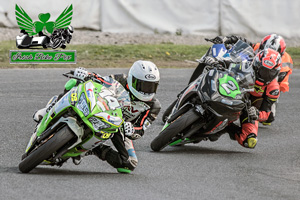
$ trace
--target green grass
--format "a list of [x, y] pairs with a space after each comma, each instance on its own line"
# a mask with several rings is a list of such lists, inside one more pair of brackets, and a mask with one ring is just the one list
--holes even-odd
[[[209, 46], [200, 46], [178, 45], [167, 43], [166, 44], [148, 45], [134, 45], [130, 44], [126, 45], [93, 45], [89, 44], [73, 45], [67, 45], [68, 50], [77, 50], [77, 64], [87, 68], [110, 67], [129, 67], [137, 60], [150, 60], [160, 67], [195, 67], [197, 64], [185, 61], [187, 60], [192, 61], [201, 57], [207, 50]], [[15, 45], [15, 41], [4, 41], [0, 43], [0, 68], [18, 67], [19, 68], [25, 67], [30, 68], [59, 67], [65, 68], [68, 67], [74, 68], [74, 65], [70, 64], [9, 64], [9, 50], [18, 50]]]
[[289, 53], [292, 59], [294, 64], [294, 68], [298, 68], [299, 70], [300, 66], [300, 47], [290, 47], [285, 50]]
[[[135, 45], [131, 44], [125, 45], [93, 45], [89, 44], [73, 45], [67, 45], [68, 50], [77, 50], [77, 65], [87, 68], [100, 68], [113, 67], [111, 68], [122, 67], [129, 68], [135, 60], [149, 60], [155, 63], [159, 67], [172, 67], [176, 68], [189, 67], [196, 67], [197, 63], [189, 62], [200, 58], [206, 52], [209, 47], [208, 45], [176, 45], [169, 43], [159, 44]], [[48, 67], [53, 68], [74, 68], [75, 64], [9, 64], [9, 50], [18, 50], [15, 45], [15, 41], [2, 41], [0, 44], [0, 68], [44, 68]], [[297, 65], [300, 61], [300, 48], [288, 48], [288, 52], [292, 57], [294, 61], [294, 65], [299, 68]]]

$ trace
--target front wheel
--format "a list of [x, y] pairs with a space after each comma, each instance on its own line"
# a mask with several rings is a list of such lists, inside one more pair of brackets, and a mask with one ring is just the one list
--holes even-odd
[[28, 155], [28, 156], [23, 159], [19, 165], [19, 170], [23, 173], [27, 173], [29, 172], [45, 160], [47, 160], [50, 156], [61, 148], [74, 137], [74, 135], [71, 131], [68, 126], [66, 126], [61, 129], [54, 135], [47, 141], [35, 150]]
[[173, 107], [176, 105], [177, 101], [177, 98], [166, 110], [163, 114], [162, 119], [163, 122], [165, 123], [168, 118], [168, 117], [172, 111]]
[[200, 119], [200, 117], [198, 114], [197, 115], [193, 109], [191, 109], [185, 113], [172, 122], [171, 123], [168, 127], [163, 130], [151, 143], [151, 149], [154, 151], [159, 151], [169, 144], [176, 135], [184, 130], [196, 121], [196, 120]]

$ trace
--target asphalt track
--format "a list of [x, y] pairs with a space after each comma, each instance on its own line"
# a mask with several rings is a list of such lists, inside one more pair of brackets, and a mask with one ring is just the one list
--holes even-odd
[[[0, 112], [0, 136], [1, 140], [0, 151], [0, 199], [11, 200], [28, 199], [32, 200], [47, 199], [71, 199], [75, 200], [96, 199], [141, 199], [145, 200], [162, 199], [258, 199], [266, 200], [283, 199], [300, 199], [300, 122], [299, 117], [300, 109], [299, 105], [300, 93], [300, 70], [294, 70], [290, 82], [291, 89], [289, 93], [284, 93], [280, 98], [277, 120], [269, 127], [260, 126], [259, 130], [258, 145], [253, 151], [242, 147], [235, 141], [230, 140], [228, 135], [224, 135], [216, 142], [204, 142], [194, 145], [187, 145], [183, 147], [168, 147], [161, 152], [155, 153], [150, 150], [149, 144], [162, 128], [161, 113], [156, 121], [143, 138], [134, 143], [139, 160], [139, 165], [131, 175], [119, 174], [109, 165], [94, 156], [86, 157], [80, 165], [76, 167], [71, 161], [60, 167], [38, 167], [28, 174], [21, 174], [18, 170], [18, 164], [24, 151], [35, 124], [32, 119], [32, 115], [35, 110], [43, 107], [51, 96], [60, 93], [67, 79], [60, 75], [68, 69], [5, 69], [0, 71]], [[163, 111], [185, 85], [192, 72], [192, 69], [161, 69], [161, 80], [157, 96], [161, 102]], [[95, 69], [94, 71], [107, 75], [113, 73], [127, 72], [127, 69]]]

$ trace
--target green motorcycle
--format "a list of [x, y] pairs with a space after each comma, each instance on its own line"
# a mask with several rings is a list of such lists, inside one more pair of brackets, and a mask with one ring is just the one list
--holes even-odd
[[[130, 98], [128, 93], [120, 83], [111, 78], [107, 78], [102, 82], [95, 78], [91, 75], [87, 78], [83, 79], [75, 77], [73, 70], [63, 75], [71, 79], [66, 83], [65, 87], [68, 92], [62, 97], [51, 107], [49, 107], [47, 113], [36, 127], [34, 132], [30, 139], [25, 152], [19, 165], [19, 170], [23, 173], [28, 173], [37, 166], [41, 164], [60, 166], [69, 159], [72, 158], [74, 164], [79, 164], [82, 156], [86, 155], [92, 149], [100, 145], [117, 133], [123, 123], [122, 108], [125, 106], [130, 106]], [[127, 172], [126, 169], [119, 169], [118, 172]]]

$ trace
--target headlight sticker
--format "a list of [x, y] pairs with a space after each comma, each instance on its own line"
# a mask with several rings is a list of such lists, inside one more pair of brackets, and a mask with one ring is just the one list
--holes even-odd
[[76, 107], [85, 115], [83, 116], [88, 116], [89, 114], [89, 109], [86, 98], [83, 92], [80, 97]]
[[103, 129], [109, 128], [112, 127], [108, 124], [95, 117], [92, 117], [88, 119], [92, 125], [94, 129], [95, 130], [97, 131]]
[[116, 117], [103, 112], [104, 113], [99, 113], [95, 114], [95, 116], [100, 117], [101, 117], [107, 121], [117, 126], [120, 126], [122, 123], [122, 119], [120, 117]]

